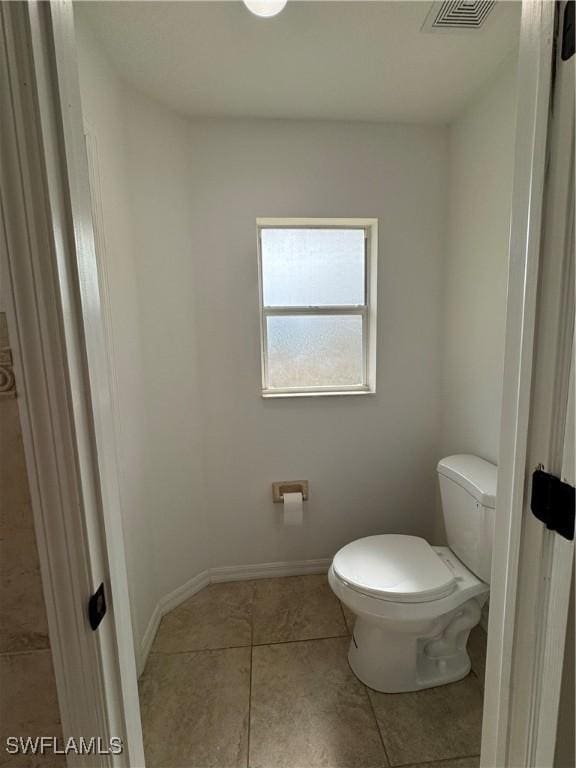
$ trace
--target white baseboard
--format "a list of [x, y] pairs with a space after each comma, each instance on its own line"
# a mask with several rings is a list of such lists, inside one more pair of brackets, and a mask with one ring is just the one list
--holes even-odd
[[139, 657], [137, 661], [138, 676], [141, 676], [145, 666], [161, 620], [163, 616], [175, 608], [187, 599], [198, 592], [210, 583], [210, 574], [209, 570], [205, 570], [191, 579], [187, 582], [161, 598], [156, 605], [146, 629], [140, 645], [140, 650]]
[[155, 637], [162, 617], [160, 610], [160, 603], [157, 603], [152, 614], [145, 631], [140, 644], [140, 648], [138, 656], [136, 660], [138, 677], [142, 675]]
[[232, 566], [215, 568], [210, 570], [210, 581], [213, 583], [287, 576], [326, 573], [332, 559], [317, 559], [315, 560], [265, 563], [261, 564]]
[[205, 570], [200, 573], [170, 593], [164, 596], [159, 602], [161, 617], [175, 608], [187, 599], [195, 594], [202, 589], [210, 584], [211, 580], [209, 570]]
[[327, 573], [331, 559], [317, 559], [315, 560], [267, 563], [251, 565], [243, 565], [214, 568], [203, 571], [175, 590], [161, 598], [158, 602], [149, 621], [140, 644], [140, 652], [137, 661], [138, 673], [139, 677], [144, 669], [162, 617], [173, 609], [211, 583], [217, 583], [277, 577]]

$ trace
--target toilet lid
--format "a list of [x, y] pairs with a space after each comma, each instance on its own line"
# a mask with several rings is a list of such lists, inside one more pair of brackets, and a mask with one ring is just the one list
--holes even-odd
[[335, 556], [333, 562], [334, 573], [351, 587], [360, 592], [394, 602], [424, 602], [439, 599], [450, 594], [455, 589], [455, 576], [446, 564], [425, 540], [419, 537], [406, 535], [390, 534], [367, 537], [357, 540], [343, 547]]

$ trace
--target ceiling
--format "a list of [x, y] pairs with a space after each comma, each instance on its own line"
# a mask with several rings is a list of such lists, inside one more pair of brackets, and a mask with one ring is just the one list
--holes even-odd
[[191, 116], [212, 116], [444, 123], [453, 118], [475, 92], [517, 48], [520, 12], [520, 2], [498, 2], [481, 31], [421, 32], [431, 3], [412, 0], [343, 2], [290, 0], [281, 15], [265, 20], [252, 15], [239, 0], [205, 2], [81, 2], [74, 6], [80, 22], [91, 27], [121, 76], [133, 86], [171, 108]]

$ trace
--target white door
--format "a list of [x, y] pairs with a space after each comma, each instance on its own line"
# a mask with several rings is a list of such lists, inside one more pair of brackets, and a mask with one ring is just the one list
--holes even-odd
[[[22, 387], [22, 422], [64, 738], [76, 740], [67, 755], [67, 765], [143, 767], [144, 760], [116, 474], [114, 440], [92, 226], [71, 3], [0, 3], [0, 179], [2, 226], [0, 247], [7, 270], [17, 370]], [[102, 583], [108, 608], [98, 628], [90, 626], [88, 610], [89, 598]], [[90, 755], [77, 754], [80, 736], [89, 744], [95, 739]], [[117, 738], [124, 744], [119, 753]]]
[[506, 358], [498, 499], [500, 506], [496, 532], [483, 732], [482, 765], [486, 768], [497, 766], [552, 768], [554, 757], [574, 544], [547, 528], [531, 514], [530, 503], [533, 471], [540, 465], [557, 477], [564, 472], [573, 483], [573, 473], [563, 468], [564, 440], [568, 456], [574, 431], [573, 414], [568, 407], [574, 319], [574, 60], [562, 60], [562, 28], [566, 4], [523, 3], [515, 174], [512, 212]]
[[[562, 674], [561, 693], [559, 706], [554, 768], [572, 768], [576, 763], [576, 741], [575, 730], [576, 726], [575, 699], [575, 667], [576, 645], [574, 564], [573, 564], [570, 600]], [[573, 350], [569, 396], [563, 457], [562, 478], [571, 484], [576, 485], [576, 465], [575, 436], [576, 428], [575, 411], [576, 389], [574, 352], [576, 351], [576, 335], [573, 344]]]

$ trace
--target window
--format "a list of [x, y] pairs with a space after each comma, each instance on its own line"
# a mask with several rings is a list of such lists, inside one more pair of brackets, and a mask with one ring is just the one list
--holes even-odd
[[370, 393], [375, 391], [377, 223], [375, 219], [258, 219], [262, 362], [262, 393], [264, 397], [302, 395]]

